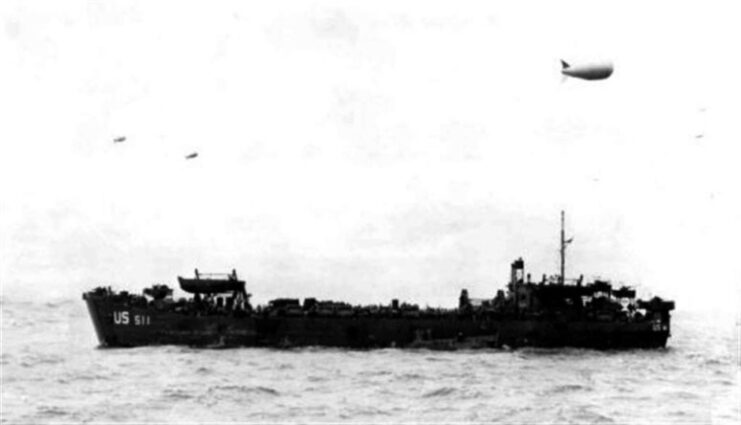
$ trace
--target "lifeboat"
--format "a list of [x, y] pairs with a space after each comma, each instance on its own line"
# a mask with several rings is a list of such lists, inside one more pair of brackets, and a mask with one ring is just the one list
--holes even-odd
[[196, 268], [195, 273], [195, 278], [185, 278], [178, 276], [179, 285], [183, 291], [194, 294], [209, 294], [234, 292], [245, 293], [245, 282], [237, 278], [236, 272], [234, 269], [231, 274], [199, 273]]

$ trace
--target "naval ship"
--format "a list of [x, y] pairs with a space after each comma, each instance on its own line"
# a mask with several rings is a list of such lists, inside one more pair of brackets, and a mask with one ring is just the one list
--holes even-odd
[[174, 299], [172, 288], [158, 283], [136, 294], [101, 286], [83, 294], [101, 347], [127, 347], [170, 344], [200, 347], [282, 347], [323, 346], [362, 349], [395, 347], [404, 348], [452, 349], [463, 348], [574, 347], [601, 349], [664, 348], [670, 335], [670, 313], [674, 308], [674, 302], [655, 297], [648, 300], [636, 298], [636, 289], [628, 286], [614, 286], [610, 281], [597, 279], [587, 282], [583, 278], [565, 279], [566, 248], [572, 239], [565, 240], [563, 212], [561, 212], [560, 274], [534, 282], [525, 271], [525, 262], [521, 257], [512, 262], [509, 283], [491, 298], [474, 299], [462, 288], [457, 308], [424, 308], [394, 299], [387, 305], [353, 305], [340, 301], [286, 298], [273, 299], [267, 305], [253, 306], [244, 281], [239, 279], [235, 270], [227, 274], [203, 274], [196, 269], [193, 278], [178, 277], [180, 287], [188, 296]]

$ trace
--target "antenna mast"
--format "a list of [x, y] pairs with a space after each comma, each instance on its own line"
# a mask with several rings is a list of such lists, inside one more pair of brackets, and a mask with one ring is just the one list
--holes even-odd
[[565, 214], [563, 210], [561, 212], [561, 223], [560, 256], [560, 277], [559, 281], [560, 285], [564, 285], [565, 281], [565, 250], [566, 246], [565, 237], [565, 229], [564, 231], [565, 223]]

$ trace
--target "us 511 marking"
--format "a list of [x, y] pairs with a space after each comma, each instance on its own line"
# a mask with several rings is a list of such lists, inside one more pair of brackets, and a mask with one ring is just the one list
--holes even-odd
[[143, 326], [151, 324], [151, 317], [148, 315], [133, 314], [133, 319], [132, 321], [128, 311], [118, 311], [113, 313], [114, 324], [121, 325], [127, 325], [131, 324], [135, 326]]

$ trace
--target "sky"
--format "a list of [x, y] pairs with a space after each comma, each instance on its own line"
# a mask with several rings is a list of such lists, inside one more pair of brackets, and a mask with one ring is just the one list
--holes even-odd
[[[155, 282], [176, 285], [175, 277], [200, 271], [227, 272], [235, 267], [258, 303], [277, 297], [313, 297], [361, 303], [388, 303], [393, 297], [423, 305], [455, 306], [462, 287], [478, 298], [491, 297], [507, 283], [510, 262], [521, 255], [533, 276], [558, 273], [560, 210], [566, 210], [566, 235], [575, 237], [567, 255], [567, 276], [599, 276], [639, 287], [640, 294], [675, 299], [678, 309], [741, 310], [739, 159], [741, 97], [738, 13], [731, 1], [617, 2], [278, 1], [274, 2], [31, 1], [5, 0], [0, 5], [0, 264], [0, 287], [4, 297], [74, 298], [98, 284], [137, 291]], [[614, 62], [615, 74], [603, 82], [561, 78], [560, 58], [572, 63], [605, 59]]]

